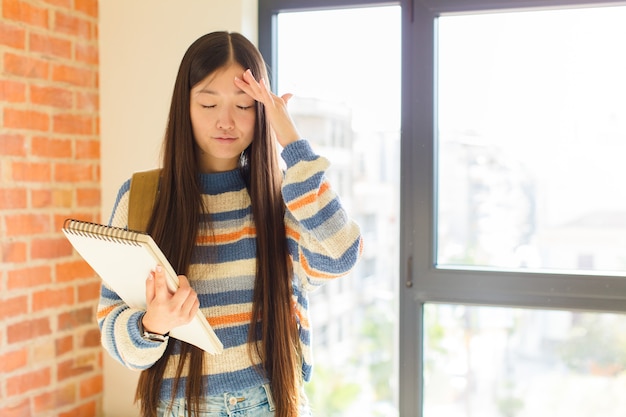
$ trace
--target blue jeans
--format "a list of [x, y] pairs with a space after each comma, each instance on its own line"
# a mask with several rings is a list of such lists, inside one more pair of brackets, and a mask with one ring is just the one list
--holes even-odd
[[[275, 407], [269, 385], [264, 385], [238, 392], [228, 393], [213, 396], [205, 397], [200, 406], [199, 417], [274, 417], [274, 413]], [[169, 401], [161, 401], [158, 406], [157, 411], [157, 417], [190, 417], [185, 401], [185, 399], [177, 399], [169, 409]], [[298, 417], [311, 417], [305, 394], [301, 394], [301, 410]]]

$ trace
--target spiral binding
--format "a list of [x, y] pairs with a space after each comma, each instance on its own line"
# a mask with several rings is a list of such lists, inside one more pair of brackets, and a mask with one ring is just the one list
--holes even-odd
[[68, 218], [64, 221], [63, 230], [70, 234], [99, 239], [117, 243], [138, 246], [142, 244], [138, 241], [138, 236], [144, 234], [139, 232], [129, 230], [122, 228], [110, 226]]

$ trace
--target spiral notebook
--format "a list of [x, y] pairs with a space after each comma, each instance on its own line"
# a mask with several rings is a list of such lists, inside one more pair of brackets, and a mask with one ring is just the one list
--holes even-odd
[[[173, 291], [178, 287], [178, 276], [154, 240], [147, 234], [109, 226], [72, 219], [66, 219], [62, 230], [75, 249], [94, 270], [131, 308], [146, 309], [145, 290], [145, 282], [150, 272], [159, 264], [164, 268], [169, 289]], [[189, 323], [170, 330], [170, 337], [176, 338], [194, 345], [212, 354], [222, 353], [223, 346], [205, 317], [199, 310], [195, 318]]]

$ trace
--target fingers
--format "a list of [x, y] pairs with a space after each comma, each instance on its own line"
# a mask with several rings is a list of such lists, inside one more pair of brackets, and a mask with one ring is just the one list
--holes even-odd
[[168, 299], [172, 292], [167, 286], [167, 282], [163, 268], [159, 265], [152, 271], [150, 273], [146, 281], [146, 302], [151, 302], [157, 297], [162, 300]]
[[287, 102], [292, 98], [292, 94], [285, 94], [279, 97], [271, 92], [266, 82], [262, 78], [258, 82], [248, 68], [243, 74], [242, 79], [235, 77], [235, 85], [251, 97], [264, 105], [265, 113], [278, 142], [283, 147], [299, 139], [300, 136], [294, 123], [289, 114], [287, 107]]
[[180, 304], [179, 309], [181, 313], [181, 316], [190, 318], [196, 313], [199, 308], [199, 301], [196, 293], [190, 285], [187, 278], [181, 274], [179, 277], [179, 287], [176, 293], [173, 298], [177, 300]]
[[155, 296], [155, 272], [151, 271], [146, 281], [146, 303], [149, 304], [154, 300]]
[[146, 295], [147, 311], [143, 318], [143, 323], [145, 328], [156, 333], [164, 334], [175, 327], [188, 323], [198, 311], [200, 306], [198, 298], [196, 293], [191, 286], [187, 278], [182, 275], [178, 276], [179, 282], [179, 286], [176, 291], [172, 293], [167, 287], [165, 273], [162, 267], [157, 267], [150, 275], [146, 281]]
[[162, 299], [165, 299], [170, 293], [169, 289], [168, 289], [164, 269], [159, 265], [155, 269], [153, 272], [154, 280], [154, 285], [155, 297]]
[[[235, 77], [234, 81], [235, 85], [246, 93], [254, 99], [259, 101], [259, 95], [253, 88], [254, 85], [259, 86], [254, 79], [254, 77], [249, 76], [250, 70], [246, 70], [241, 77], [243, 78]], [[257, 87], [256, 91], [258, 91], [258, 87]], [[252, 85], [251, 81], [254, 83]]]
[[262, 78], [258, 81], [255, 79], [250, 69], [247, 69], [243, 74], [242, 78], [235, 77], [234, 83], [247, 94], [254, 99], [266, 105], [272, 104], [277, 96], [273, 95], [269, 89], [264, 79]]

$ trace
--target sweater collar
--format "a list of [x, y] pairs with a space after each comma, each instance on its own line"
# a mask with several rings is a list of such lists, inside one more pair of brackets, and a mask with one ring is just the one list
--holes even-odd
[[238, 191], [245, 187], [245, 183], [238, 168], [234, 170], [215, 173], [201, 173], [199, 178], [203, 193], [208, 194], [218, 194], [231, 191]]

